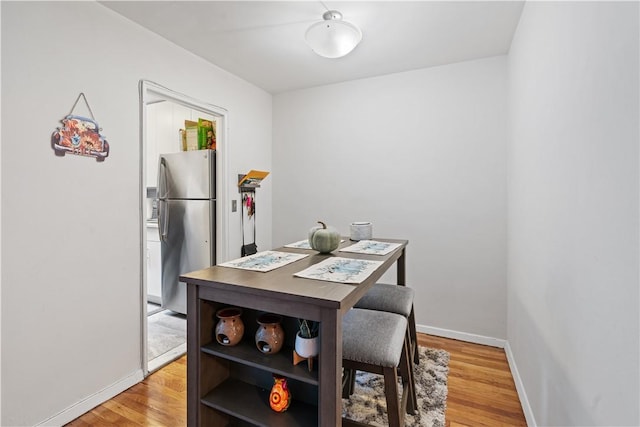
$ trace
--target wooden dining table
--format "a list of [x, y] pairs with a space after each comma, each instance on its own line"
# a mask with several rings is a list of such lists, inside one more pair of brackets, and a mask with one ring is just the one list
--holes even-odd
[[[363, 254], [339, 251], [357, 242], [344, 238], [337, 250], [329, 254], [321, 254], [313, 250], [281, 247], [273, 251], [307, 254], [304, 258], [267, 272], [253, 271], [219, 266], [214, 266], [181, 275], [179, 280], [187, 285], [187, 420], [189, 426], [263, 425], [274, 426], [311, 426], [334, 427], [342, 424], [341, 398], [342, 390], [342, 316], [395, 264], [397, 285], [405, 285], [406, 240], [376, 238], [372, 240], [399, 244], [396, 248], [386, 255]], [[286, 320], [307, 319], [319, 322], [320, 351], [315, 370], [309, 371], [307, 364], [293, 365], [291, 344], [295, 336], [295, 330], [286, 329], [288, 341], [282, 351], [273, 355], [262, 354], [256, 347], [251, 335], [256, 329], [255, 320], [257, 313], [276, 313]], [[351, 284], [297, 277], [293, 275], [331, 257], [336, 257], [380, 261], [380, 265], [361, 283]], [[217, 320], [215, 314], [219, 309], [230, 306], [239, 307], [243, 310], [245, 335], [240, 345], [226, 346], [217, 343], [213, 333]], [[289, 380], [293, 400], [288, 410], [280, 414], [270, 409], [268, 401], [272, 375], [283, 376]]]

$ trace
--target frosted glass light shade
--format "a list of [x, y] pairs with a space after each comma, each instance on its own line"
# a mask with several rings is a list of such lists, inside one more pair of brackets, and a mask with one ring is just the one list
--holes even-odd
[[328, 58], [338, 58], [346, 55], [354, 49], [358, 45], [362, 38], [362, 33], [358, 27], [348, 22], [342, 21], [339, 12], [332, 11], [324, 14], [325, 20], [314, 24], [308, 29], [305, 35], [305, 40], [314, 52], [321, 56]]

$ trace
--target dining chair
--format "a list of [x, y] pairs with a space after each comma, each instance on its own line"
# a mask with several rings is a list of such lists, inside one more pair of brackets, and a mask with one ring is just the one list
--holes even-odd
[[[342, 325], [343, 330], [342, 351], [342, 363], [347, 380], [343, 382], [343, 398], [347, 398], [355, 392], [355, 388], [350, 386], [356, 370], [383, 375], [388, 421], [390, 427], [403, 427], [405, 413], [415, 414], [417, 402], [411, 367], [411, 358], [406, 338], [407, 332], [407, 321], [405, 317], [398, 314], [380, 311], [353, 308], [343, 316]], [[400, 395], [398, 385], [398, 371], [402, 382], [402, 394]]]
[[414, 309], [414, 289], [404, 286], [375, 283], [367, 292], [353, 307], [357, 308], [388, 312], [402, 315], [408, 320], [408, 337], [410, 341], [410, 353], [413, 357], [414, 363], [419, 364], [419, 351], [417, 342], [417, 338]]

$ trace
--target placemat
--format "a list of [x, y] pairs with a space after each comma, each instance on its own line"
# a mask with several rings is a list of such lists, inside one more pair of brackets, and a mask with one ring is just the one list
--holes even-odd
[[304, 239], [306, 240], [301, 240], [296, 242], [284, 245], [284, 247], [302, 249], [311, 249], [308, 239]]
[[308, 256], [308, 254], [301, 254], [273, 251], [263, 251], [252, 255], [240, 258], [216, 265], [218, 266], [263, 272], [267, 272], [292, 263]]
[[339, 250], [345, 252], [358, 253], [362, 254], [385, 255], [391, 252], [400, 246], [402, 246], [398, 243], [394, 243], [384, 242], [369, 240], [362, 240], [352, 245]]
[[357, 284], [361, 283], [383, 263], [382, 261], [375, 261], [336, 257], [331, 257], [293, 275], [297, 277], [335, 282]]
[[[305, 249], [312, 249], [307, 238], [306, 240], [301, 240], [296, 242], [284, 245], [284, 247], [290, 248]], [[340, 242], [341, 243], [345, 241], [345, 239], [341, 239]]]

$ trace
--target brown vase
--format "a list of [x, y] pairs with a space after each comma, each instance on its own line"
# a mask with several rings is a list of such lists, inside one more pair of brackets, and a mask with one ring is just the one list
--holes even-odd
[[284, 332], [281, 325], [282, 317], [276, 314], [262, 314], [257, 319], [259, 326], [255, 336], [256, 347], [264, 354], [274, 354], [280, 351], [284, 342]]
[[217, 342], [222, 345], [229, 346], [233, 346], [239, 343], [243, 337], [244, 329], [244, 325], [241, 318], [242, 310], [236, 307], [229, 307], [219, 310], [216, 314], [216, 316], [219, 320], [215, 329], [215, 337]]

